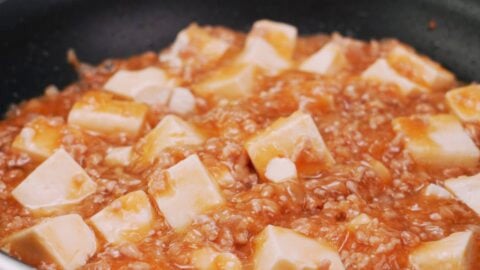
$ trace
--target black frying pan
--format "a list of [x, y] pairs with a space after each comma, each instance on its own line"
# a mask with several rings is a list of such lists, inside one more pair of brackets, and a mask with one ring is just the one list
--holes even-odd
[[[443, 64], [458, 75], [460, 79], [467, 81], [480, 80], [480, 0], [413, 0], [409, 1], [375, 0], [358, 0], [268, 1], [160, 0], [0, 0], [0, 116], [7, 110], [9, 104], [42, 94], [44, 87], [52, 83], [62, 87], [76, 79], [75, 74], [66, 62], [66, 50], [73, 47], [82, 61], [96, 63], [106, 58], [123, 57], [149, 50], [158, 50], [170, 44], [178, 31], [193, 21], [203, 24], [219, 24], [246, 31], [256, 19], [267, 18], [287, 22], [297, 26], [302, 34], [337, 31], [343, 34], [363, 39], [395, 37], [409, 44]], [[428, 30], [430, 20], [436, 21], [438, 27], [434, 30]]]
[[[176, 33], [192, 21], [202, 24], [220, 24], [247, 31], [254, 20], [261, 18], [269, 18], [295, 24], [302, 34], [338, 31], [343, 34], [363, 39], [395, 37], [414, 46], [421, 52], [427, 54], [453, 71], [464, 81], [480, 80], [480, 0], [413, 0], [409, 1], [363, 0], [264, 1], [190, 0], [0, 0], [0, 113], [5, 112], [9, 104], [42, 94], [44, 87], [52, 83], [62, 87], [76, 79], [73, 70], [67, 65], [65, 55], [67, 48], [75, 48], [81, 60], [96, 63], [106, 58], [126, 56], [148, 50], [158, 50], [168, 45], [174, 38]], [[428, 22], [433, 19], [438, 23], [435, 31], [428, 30]]]

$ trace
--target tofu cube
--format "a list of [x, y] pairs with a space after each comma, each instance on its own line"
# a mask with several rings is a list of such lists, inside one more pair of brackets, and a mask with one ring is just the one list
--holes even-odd
[[238, 257], [233, 254], [229, 252], [218, 252], [210, 248], [207, 247], [195, 250], [192, 255], [192, 264], [195, 269], [202, 270], [242, 270], [242, 265]]
[[214, 62], [220, 59], [227, 51], [231, 46], [230, 42], [214, 35], [206, 28], [202, 28], [195, 24], [191, 24], [185, 29], [179, 32], [169, 52], [160, 55], [160, 60], [168, 63], [174, 67], [182, 67], [184, 64], [185, 57], [192, 57], [198, 60], [195, 62], [201, 62], [205, 63]]
[[156, 91], [160, 93], [162, 88], [168, 87], [172, 87], [172, 82], [162, 69], [154, 67], [148, 67], [144, 69], [132, 71], [128, 70], [119, 70], [104, 84], [103, 88], [107, 91], [123, 97], [134, 99], [144, 91], [154, 91], [153, 89], [158, 89]]
[[107, 135], [115, 135], [119, 133], [123, 133], [128, 136], [136, 138], [144, 125], [146, 116], [148, 111], [148, 106], [144, 104], [129, 101], [115, 100], [112, 95], [104, 92], [97, 91], [93, 91], [85, 94], [80, 100], [75, 103], [68, 116], [68, 123], [81, 128], [87, 130]]
[[447, 92], [446, 97], [446, 101], [450, 108], [456, 116], [464, 122], [469, 122], [480, 123], [480, 85], [476, 84], [473, 84], [468, 86], [454, 89]]
[[169, 86], [158, 86], [152, 85], [145, 87], [134, 96], [134, 101], [147, 104], [153, 106], [163, 105], [167, 105], [171, 97], [174, 88]]
[[193, 87], [194, 92], [202, 97], [224, 98], [232, 100], [248, 96], [251, 94], [255, 86], [256, 77], [259, 72], [257, 67], [255, 65], [243, 64], [237, 64], [221, 68], [208, 76]]
[[194, 111], [196, 106], [195, 101], [196, 103], [194, 95], [189, 91], [191, 90], [184, 88], [178, 87], [173, 89], [173, 92], [169, 101], [169, 108], [171, 112], [181, 115], [185, 115], [190, 113]]
[[424, 87], [417, 84], [405, 77], [401, 75], [395, 70], [391, 67], [389, 63], [384, 59], [378, 59], [375, 63], [370, 66], [363, 72], [361, 76], [363, 79], [375, 81], [387, 84], [393, 84], [397, 86], [401, 93], [406, 95], [413, 92], [426, 92], [429, 90]]
[[190, 225], [196, 217], [205, 213], [224, 204], [224, 199], [216, 183], [196, 154], [189, 156], [175, 165], [166, 170], [165, 188], [161, 189], [157, 188], [155, 181], [149, 182], [149, 193], [154, 199], [159, 209], [169, 224], [176, 230], [181, 230]]
[[124, 147], [115, 147], [108, 149], [105, 159], [106, 164], [113, 166], [128, 166], [130, 163], [131, 158], [132, 154], [132, 146], [126, 146]]
[[480, 173], [472, 176], [463, 176], [456, 178], [450, 179], [445, 181], [445, 187], [453, 193], [457, 198], [474, 211], [480, 216], [480, 197], [478, 196], [480, 193]]
[[136, 162], [142, 164], [142, 163], [147, 164], [153, 162], [162, 150], [171, 147], [185, 145], [197, 145], [203, 143], [204, 137], [197, 131], [195, 127], [176, 116], [172, 115], [167, 115], [161, 120], [159, 124], [144, 137], [138, 144], [136, 148], [136, 156], [137, 154]]
[[261, 20], [254, 23], [251, 31], [248, 35], [246, 39], [245, 47], [239, 60], [244, 63], [248, 63], [256, 65], [271, 73], [275, 73], [280, 70], [290, 67], [290, 62], [296, 45], [297, 29], [293, 26], [283, 23], [275, 22], [267, 20]]
[[344, 50], [340, 45], [334, 42], [330, 42], [325, 45], [318, 51], [305, 60], [300, 66], [300, 70], [310, 72], [321, 74], [334, 74], [344, 68], [348, 63]]
[[412, 251], [409, 256], [409, 261], [412, 267], [417, 270], [436, 270], [440, 269], [445, 270], [466, 270], [473, 269], [472, 261], [472, 254], [474, 238], [472, 231], [466, 231], [464, 232], [457, 232], [452, 234], [445, 238], [435, 241], [427, 242], [423, 243]]
[[312, 239], [288, 229], [276, 226], [268, 225], [260, 234], [255, 237], [254, 244], [254, 270], [272, 270], [289, 269], [293, 270], [310, 269], [317, 269], [329, 263], [329, 270], [341, 270], [345, 269], [340, 259], [338, 252], [325, 241]]
[[43, 160], [49, 157], [61, 144], [62, 136], [63, 138], [62, 132], [64, 125], [43, 117], [38, 117], [26, 124], [14, 140], [12, 144], [13, 149], [26, 153], [33, 158], [37, 160]]
[[96, 252], [97, 246], [95, 235], [79, 215], [75, 214], [70, 214], [46, 219], [36, 225], [16, 233], [5, 239], [5, 249], [10, 253], [24, 262], [38, 267], [43, 262], [52, 263], [56, 265], [61, 269], [77, 269], [84, 265], [91, 256]]
[[438, 199], [449, 199], [453, 198], [452, 194], [447, 190], [441, 186], [434, 184], [428, 184], [423, 190], [423, 195], [429, 197], [434, 197]]
[[312, 167], [322, 167], [330, 165], [334, 162], [333, 158], [327, 148], [311, 116], [308, 114], [298, 111], [286, 118], [280, 118], [264, 130], [257, 134], [246, 142], [245, 147], [259, 175], [264, 179], [268, 164], [273, 158], [287, 158], [296, 163], [297, 169], [302, 170], [303, 167], [299, 169], [299, 163], [297, 162], [304, 152], [308, 151], [311, 160], [303, 162], [303, 164], [318, 165]]
[[412, 50], [401, 45], [397, 45], [388, 53], [387, 60], [390, 65], [401, 74], [402, 74], [418, 84], [433, 90], [445, 90], [451, 87], [455, 84], [455, 78], [453, 74], [442, 67], [438, 64], [426, 57], [419, 55]]
[[397, 118], [393, 120], [393, 127], [395, 131], [404, 135], [405, 139], [406, 149], [417, 163], [426, 166], [439, 168], [448, 167], [475, 167], [480, 156], [480, 152], [472, 140], [464, 130], [461, 124], [454, 115], [440, 114], [438, 115], [419, 117], [421, 116], [403, 117]]
[[279, 158], [277, 157], [270, 160], [266, 168], [265, 177], [270, 181], [278, 183], [297, 179], [297, 173], [296, 166], [294, 162], [287, 158]]
[[139, 190], [137, 191], [131, 192], [115, 200], [109, 205], [90, 218], [91, 223], [95, 228], [103, 237], [107, 242], [116, 244], [127, 242], [133, 242], [141, 240], [150, 233], [153, 223], [154, 213], [148, 197], [144, 191]]
[[21, 204], [36, 214], [41, 215], [49, 214], [52, 212], [60, 212], [68, 210], [69, 206], [79, 203], [88, 196], [95, 192], [97, 186], [79, 164], [63, 149], [59, 149], [27, 176], [12, 192], [12, 196]]

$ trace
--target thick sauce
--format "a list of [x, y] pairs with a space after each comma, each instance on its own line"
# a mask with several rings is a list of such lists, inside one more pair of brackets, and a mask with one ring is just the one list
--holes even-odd
[[[340, 72], [327, 76], [287, 69], [276, 76], [262, 76], [250, 97], [228, 102], [196, 97], [197, 113], [182, 117], [200, 129], [208, 138], [202, 145], [174, 147], [163, 151], [151, 166], [109, 166], [103, 161], [108, 147], [130, 145], [137, 140], [116, 134], [102, 136], [72, 128], [64, 132], [61, 144], [86, 171], [98, 185], [97, 191], [71, 210], [86, 220], [120, 196], [139, 189], [147, 190], [148, 181], [161, 177], [164, 170], [192, 153], [197, 153], [211, 173], [227, 166], [234, 179], [233, 183], [218, 183], [227, 203], [203, 216], [182, 232], [174, 232], [157, 211], [153, 230], [142, 241], [116, 246], [108, 245], [100, 239], [98, 251], [83, 268], [90, 269], [191, 269], [191, 255], [194, 250], [206, 246], [234, 253], [241, 261], [245, 269], [252, 269], [253, 238], [268, 224], [290, 228], [313, 238], [322, 238], [337, 248], [346, 269], [409, 269], [408, 253], [422, 242], [438, 240], [458, 231], [479, 230], [480, 218], [467, 206], [456, 200], [441, 200], [422, 196], [420, 190], [430, 183], [439, 183], [448, 178], [480, 172], [480, 167], [465, 169], [453, 167], [433, 170], [416, 165], [403, 146], [403, 142], [392, 129], [391, 120], [400, 116], [448, 112], [443, 92], [402, 95], [393, 85], [368, 82], [359, 78], [359, 74], [398, 41], [391, 40], [365, 42], [356, 41], [349, 45], [347, 55], [350, 65]], [[223, 28], [212, 28], [214, 34], [230, 39], [233, 43], [227, 54], [214, 64], [191, 61], [181, 68], [171, 68], [160, 61], [157, 53], [149, 52], [124, 60], [107, 60], [97, 67], [76, 64], [81, 79], [60, 92], [49, 88], [42, 97], [26, 101], [10, 110], [0, 126], [0, 239], [37, 223], [41, 218], [35, 217], [12, 198], [11, 191], [40, 163], [25, 154], [12, 149], [11, 144], [24, 125], [40, 114], [66, 123], [70, 108], [86, 91], [100, 89], [109, 77], [119, 69], [139, 69], [150, 66], [163, 67], [187, 88], [210, 72], [232, 61], [242, 48], [246, 35]], [[244, 148], [245, 141], [280, 117], [287, 116], [300, 109], [311, 114], [336, 163], [313, 175], [302, 169], [296, 182], [274, 183], [263, 180], [256, 173]], [[330, 40], [332, 36], [318, 35], [298, 39], [293, 59], [300, 62]], [[150, 106], [147, 124], [141, 132], [140, 138], [157, 124], [169, 110], [163, 106]], [[363, 212], [372, 218], [373, 222], [354, 231], [348, 229], [348, 221]], [[479, 126], [470, 123], [467, 128], [475, 143], [480, 147]], [[37, 266], [42, 269], [56, 269], [54, 265], [45, 263]]]

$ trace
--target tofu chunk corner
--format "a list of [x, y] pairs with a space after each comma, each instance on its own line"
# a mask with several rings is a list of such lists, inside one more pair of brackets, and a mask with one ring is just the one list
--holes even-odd
[[329, 263], [330, 270], [344, 270], [345, 268], [337, 251], [325, 241], [309, 238], [292, 230], [276, 226], [268, 225], [260, 234], [255, 237], [254, 244], [254, 270], [299, 269], [316, 269], [322, 266], [326, 263]]
[[224, 204], [225, 200], [215, 181], [196, 154], [193, 154], [166, 170], [166, 190], [161, 190], [157, 189], [155, 183], [149, 183], [149, 193], [153, 198], [156, 203], [158, 208], [171, 226], [176, 230], [181, 230], [188, 226], [196, 217]]
[[115, 200], [110, 204], [90, 218], [91, 223], [100, 234], [110, 243], [116, 244], [126, 242], [134, 242], [143, 239], [150, 231], [152, 226], [154, 215], [153, 208], [150, 203], [148, 196], [144, 191], [138, 190], [129, 193]]
[[23, 261], [30, 264], [37, 265], [43, 262], [54, 263], [62, 269], [76, 269], [84, 265], [87, 261], [95, 252], [97, 248], [97, 244], [95, 236], [93, 232], [78, 214], [70, 214], [46, 219], [38, 224], [9, 236], [6, 240], [6, 249], [12, 254], [16, 256]]
[[12, 196], [25, 207], [31, 210], [36, 214], [41, 215], [67, 211], [69, 207], [80, 202], [88, 196], [95, 192], [97, 185], [74, 159], [63, 149], [59, 149], [27, 176], [12, 192]]

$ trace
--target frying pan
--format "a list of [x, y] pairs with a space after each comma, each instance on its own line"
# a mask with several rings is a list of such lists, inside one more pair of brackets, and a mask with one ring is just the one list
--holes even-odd
[[[171, 43], [178, 31], [193, 21], [203, 24], [220, 24], [247, 32], [255, 19], [266, 18], [287, 22], [297, 26], [302, 34], [337, 31], [345, 35], [363, 39], [394, 37], [409, 44], [438, 61], [458, 75], [461, 80], [470, 81], [480, 80], [480, 0], [413, 0], [409, 1], [377, 0], [349, 0], [278, 1], [270, 0], [249, 1], [205, 0], [199, 1], [171, 0], [0, 0], [0, 111], [2, 116], [10, 104], [42, 94], [46, 85], [53, 84], [62, 87], [75, 80], [76, 75], [66, 62], [66, 51], [70, 48], [75, 49], [80, 59], [94, 64], [106, 58], [124, 57], [148, 50], [157, 51]], [[433, 31], [428, 26], [430, 21], [435, 21], [437, 26]], [[1, 263], [7, 257], [0, 254], [0, 268], [8, 267]]]

